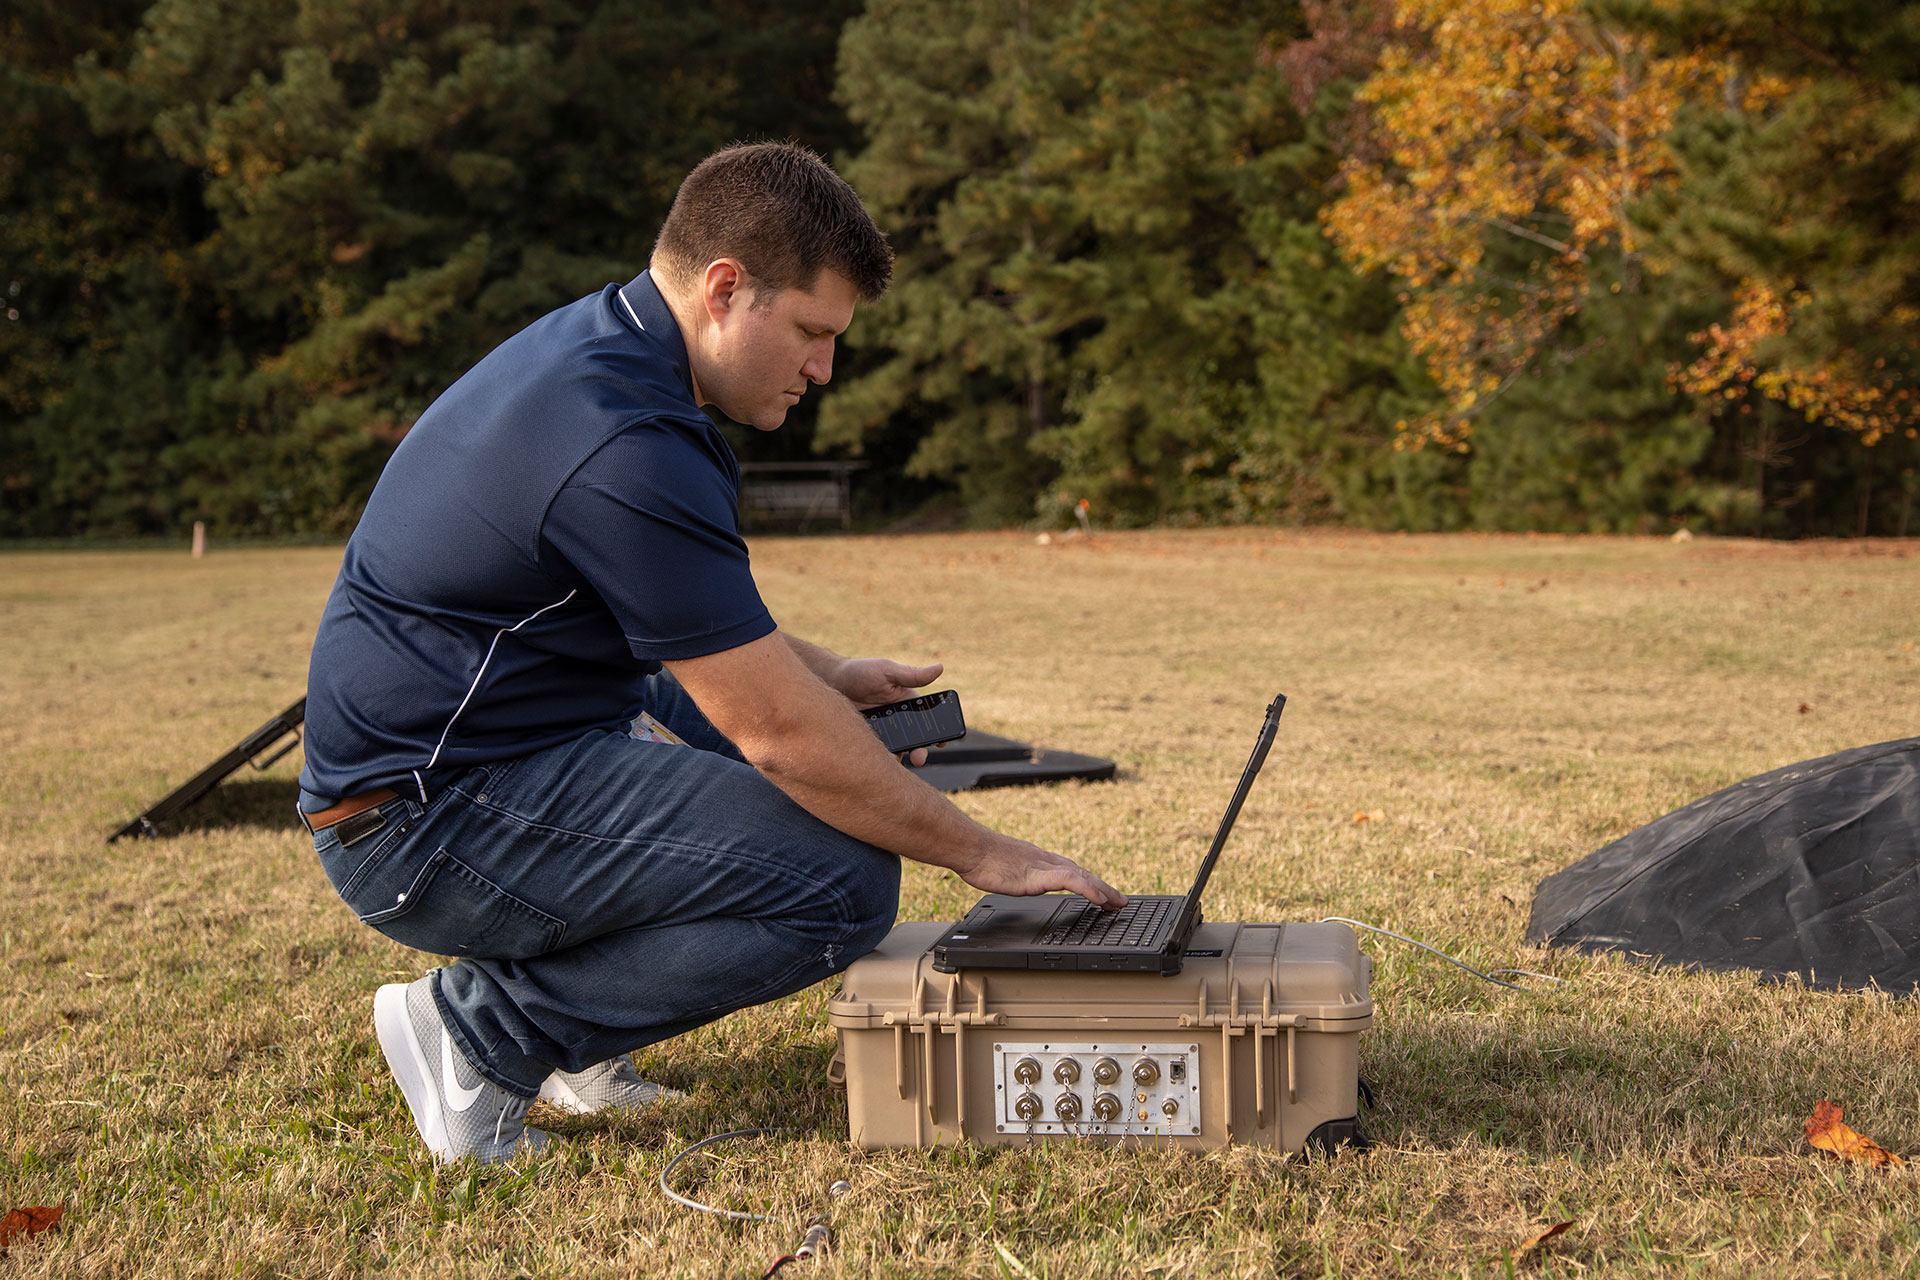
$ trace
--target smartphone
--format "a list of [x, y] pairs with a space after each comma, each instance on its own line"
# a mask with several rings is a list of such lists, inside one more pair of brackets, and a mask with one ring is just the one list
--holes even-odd
[[862, 710], [888, 751], [898, 754], [963, 738], [966, 733], [959, 695], [952, 689]]

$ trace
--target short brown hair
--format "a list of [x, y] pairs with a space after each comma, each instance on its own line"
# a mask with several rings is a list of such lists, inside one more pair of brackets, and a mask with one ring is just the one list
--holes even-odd
[[737, 144], [715, 153], [694, 169], [683, 182], [653, 248], [653, 261], [682, 283], [721, 257], [735, 257], [754, 281], [775, 290], [812, 287], [822, 268], [832, 269], [853, 283], [861, 299], [870, 302], [887, 291], [894, 253], [851, 187], [813, 151], [794, 143]]

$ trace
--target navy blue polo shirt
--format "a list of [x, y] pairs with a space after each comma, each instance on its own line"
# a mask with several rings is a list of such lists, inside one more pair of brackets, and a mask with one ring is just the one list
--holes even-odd
[[761, 638], [775, 628], [753, 581], [737, 521], [738, 468], [732, 450], [695, 401], [684, 339], [647, 272], [624, 287], [610, 286], [542, 318], [489, 354], [423, 412], [387, 463], [348, 546], [319, 628], [310, 665], [302, 789], [333, 800], [383, 786], [426, 798], [446, 779], [474, 765], [526, 755], [598, 728], [624, 728], [637, 712], [640, 684], [661, 662], [719, 652]]

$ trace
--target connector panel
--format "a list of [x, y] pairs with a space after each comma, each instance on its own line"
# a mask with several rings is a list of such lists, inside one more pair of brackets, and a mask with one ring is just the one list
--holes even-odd
[[1186, 1042], [1105, 1041], [1101, 1042], [1005, 1041], [994, 1044], [995, 1120], [998, 1132], [1035, 1135], [1116, 1136], [1192, 1136], [1202, 1131], [1199, 1045]]

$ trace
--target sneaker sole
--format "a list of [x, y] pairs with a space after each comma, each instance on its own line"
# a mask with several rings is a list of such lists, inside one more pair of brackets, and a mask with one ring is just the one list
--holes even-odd
[[408, 986], [390, 983], [379, 988], [374, 1001], [374, 1019], [377, 1038], [387, 1062], [409, 1108], [417, 1131], [436, 1159], [445, 1163], [451, 1156], [451, 1149], [440, 1112], [438, 1092], [428, 1061], [416, 1036], [406, 1006]]
[[588, 1104], [556, 1076], [551, 1074], [542, 1084], [537, 1098], [562, 1110], [576, 1114], [591, 1114], [597, 1109]]

